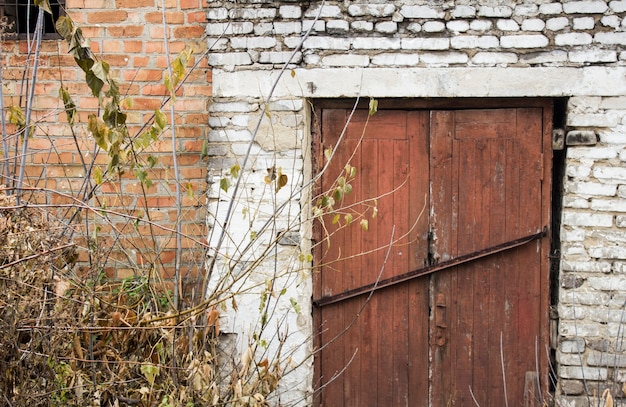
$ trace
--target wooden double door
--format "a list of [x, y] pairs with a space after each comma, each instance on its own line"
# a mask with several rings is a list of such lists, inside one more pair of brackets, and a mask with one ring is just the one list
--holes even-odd
[[356, 169], [349, 194], [335, 194], [333, 211], [317, 224], [314, 283], [314, 319], [316, 327], [316, 406], [504, 406], [537, 405], [538, 394], [547, 390], [549, 281], [548, 238], [550, 200], [551, 128], [552, 108], [548, 101], [510, 107], [437, 109], [383, 109], [370, 116], [366, 109], [357, 109], [350, 120], [350, 108], [318, 109], [319, 155], [317, 170], [322, 173], [316, 189], [321, 196], [340, 187], [348, 164]]

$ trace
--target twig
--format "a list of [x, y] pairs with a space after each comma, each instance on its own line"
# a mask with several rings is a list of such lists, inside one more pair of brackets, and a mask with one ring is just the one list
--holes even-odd
[[22, 157], [21, 159], [17, 186], [18, 188], [18, 202], [21, 196], [21, 189], [23, 185], [26, 163], [26, 152], [28, 148], [28, 140], [31, 133], [30, 120], [33, 107], [33, 103], [35, 91], [35, 81], [37, 77], [39, 62], [39, 55], [41, 47], [41, 40], [43, 29], [43, 8], [39, 7], [37, 21], [35, 31], [36, 29], [36, 34], [35, 38], [36, 42], [35, 57], [33, 70], [31, 84], [27, 101], [27, 106], [25, 123], [27, 127], [24, 135], [22, 147]]
[[508, 407], [508, 400], [507, 391], [506, 378], [504, 362], [503, 345], [503, 334], [501, 330], [500, 337], [500, 346], [501, 366], [502, 370], [503, 384], [504, 396], [505, 406]]
[[471, 385], [467, 386], [469, 387], [469, 391], [472, 398], [472, 399], [477, 407], [481, 407], [480, 406], [475, 397], [472, 389]]
[[535, 360], [537, 376], [537, 382], [539, 398], [541, 405], [543, 405], [543, 396], [541, 390], [541, 383], [540, 376], [541, 378], [539, 367], [539, 357], [538, 342], [538, 338], [536, 335], [535, 340]]
[[[173, 165], [173, 169], [175, 177], [176, 209], [177, 216], [176, 225], [176, 241], [175, 262], [174, 285], [174, 296], [173, 300], [175, 309], [179, 310], [179, 300], [181, 293], [181, 278], [180, 273], [182, 250], [181, 225], [181, 213], [182, 201], [180, 183], [180, 176], [177, 156], [175, 115], [175, 104], [170, 102], [170, 118], [171, 122], [170, 131]], [[170, 54], [168, 34], [166, 19], [166, 7], [165, 0], [162, 0], [162, 20], [164, 36], [164, 47], [166, 55], [167, 66], [167, 70], [170, 80], [174, 81]]]
[[16, 260], [12, 262], [0, 265], [0, 270], [6, 268], [11, 267], [24, 261], [26, 261], [45, 255], [55, 251], [62, 250], [66, 248], [71, 247], [75, 245], [74, 243], [68, 243], [68, 244], [49, 249], [43, 252], [32, 255]]

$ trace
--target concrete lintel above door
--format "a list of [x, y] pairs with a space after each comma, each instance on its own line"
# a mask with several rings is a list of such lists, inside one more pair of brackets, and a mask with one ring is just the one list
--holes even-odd
[[[580, 96], [618, 96], [626, 94], [626, 67], [595, 67], [577, 68], [561, 67], [443, 68], [366, 68], [362, 69], [348, 68], [302, 69], [285, 70], [272, 96], [281, 98], [298, 97], [321, 98], [364, 97], [545, 97]], [[232, 72], [215, 69], [213, 73], [213, 97], [253, 97], [266, 98], [280, 74], [280, 70], [245, 70]]]

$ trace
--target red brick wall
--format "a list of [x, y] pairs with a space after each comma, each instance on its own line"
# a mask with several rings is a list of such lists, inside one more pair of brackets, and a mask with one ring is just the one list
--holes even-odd
[[[60, 40], [43, 40], [35, 90], [36, 130], [34, 136], [29, 139], [25, 186], [48, 189], [35, 199], [56, 203], [76, 202], [62, 193], [78, 199], [85, 174], [76, 141], [88, 166], [93, 160], [94, 142], [86, 130], [87, 116], [98, 111], [98, 100], [90, 94], [82, 72], [68, 53], [65, 41]], [[67, 0], [67, 13], [83, 32], [96, 56], [110, 64], [113, 76], [120, 81], [122, 91], [132, 100], [127, 112], [131, 135], [137, 132], [168, 94], [162, 82], [167, 69], [160, 0]], [[197, 273], [202, 253], [201, 246], [192, 240], [206, 241], [205, 214], [206, 165], [201, 156], [202, 147], [208, 131], [208, 99], [211, 94], [211, 73], [203, 56], [206, 49], [204, 34], [206, 15], [202, 0], [166, 0], [167, 31], [172, 59], [187, 46], [194, 50], [192, 63], [201, 58], [198, 68], [193, 72], [175, 100], [178, 159], [183, 195], [182, 231], [193, 239], [183, 238], [183, 275]], [[166, 279], [173, 275], [175, 238], [172, 232], [176, 224], [175, 186], [170, 134], [169, 129], [151, 148], [151, 154], [158, 158], [158, 164], [148, 173], [154, 184], [143, 198], [141, 186], [130, 171], [117, 180], [103, 184], [89, 203], [96, 206], [105, 203], [107, 209], [146, 217], [145, 204], [153, 222], [166, 228], [150, 227], [145, 223], [135, 224], [123, 216], [111, 216], [112, 223], [102, 222], [97, 213], [84, 211], [82, 215], [99, 222], [100, 247], [111, 245], [117, 232], [121, 237], [111, 256], [119, 261], [108, 262], [104, 271], [111, 277], [122, 278], [148, 269], [154, 263]], [[27, 45], [25, 41], [3, 40], [2, 47], [5, 105], [25, 105], [24, 98], [20, 98], [20, 85], [27, 61]], [[58, 95], [61, 80], [69, 90], [79, 110], [79, 119], [73, 135]], [[89, 258], [85, 236], [77, 240], [84, 248], [79, 257], [84, 271]], [[16, 154], [15, 144], [18, 139], [15, 135], [7, 134], [10, 155]], [[94, 161], [104, 170], [107, 162], [107, 155], [100, 154]], [[152, 232], [158, 236], [156, 253], [152, 239], [145, 237]], [[189, 186], [193, 189], [193, 196], [185, 194]], [[163, 110], [170, 120], [168, 104]]]

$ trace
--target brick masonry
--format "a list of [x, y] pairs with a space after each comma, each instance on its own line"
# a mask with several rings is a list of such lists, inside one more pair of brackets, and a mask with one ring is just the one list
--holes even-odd
[[[211, 107], [211, 143], [223, 153], [222, 157], [215, 156], [209, 171], [219, 177], [221, 162], [235, 159], [249, 141], [252, 121], [257, 121], [267, 110], [265, 102], [284, 64], [288, 69], [275, 86], [270, 105], [294, 103], [292, 110], [269, 109], [273, 122], [282, 122], [291, 116], [309, 117], [307, 98], [374, 97], [563, 97], [567, 98], [565, 131], [571, 132], [566, 153], [562, 197], [561, 235], [561, 265], [558, 277], [558, 328], [553, 336], [558, 380], [555, 395], [559, 406], [588, 406], [588, 394], [601, 394], [604, 387], [613, 386], [615, 397], [623, 398], [621, 387], [626, 379], [623, 314], [626, 297], [626, 133], [626, 1], [544, 1], [458, 2], [452, 1], [328, 2], [262, 1], [239, 2], [209, 1], [207, 33], [214, 50], [209, 61], [214, 69], [214, 95]], [[265, 162], [290, 156], [305, 170], [311, 164], [306, 122], [290, 121], [288, 126], [276, 128], [270, 142], [257, 140], [253, 144], [254, 152]], [[310, 298], [310, 286], [302, 285], [293, 292], [301, 298]], [[297, 320], [299, 330], [310, 334], [311, 320]], [[594, 145], [576, 145], [576, 134], [585, 135], [585, 144], [595, 135]], [[303, 385], [291, 387], [294, 392], [309, 390]], [[305, 242], [309, 232], [305, 227], [299, 229]], [[304, 131], [300, 150], [295, 145]]]
[[[86, 86], [83, 74], [68, 54], [65, 40], [43, 40], [36, 90], [36, 107], [37, 127], [29, 145], [26, 187], [44, 188], [49, 203], [66, 203], [68, 198], [52, 191], [77, 197], [85, 172], [80, 156], [89, 166], [94, 152], [94, 142], [86, 130], [87, 114], [95, 113], [98, 105]], [[66, 13], [81, 27], [95, 55], [111, 64], [113, 76], [120, 81], [122, 91], [129, 99], [128, 119], [131, 134], [136, 133], [155, 108], [159, 108], [167, 93], [163, 81], [166, 68], [162, 23], [161, 1], [149, 0], [130, 1], [124, 0], [66, 0]], [[202, 0], [178, 1], [167, 0], [165, 4], [172, 58], [187, 46], [194, 49], [194, 64], [199, 58], [200, 64], [176, 98], [177, 148], [183, 191], [193, 188], [193, 197], [186, 195], [182, 215], [182, 229], [191, 239], [183, 239], [182, 271], [188, 278], [194, 277], [199, 270], [203, 251], [193, 240], [206, 241], [205, 203], [206, 199], [206, 164], [201, 157], [203, 142], [208, 136], [208, 98], [211, 94], [211, 72], [203, 55], [208, 45], [202, 39], [206, 24], [206, 12]], [[99, 224], [100, 245], [106, 248], [111, 242], [113, 228], [118, 230], [125, 252], [112, 255], [117, 261], [109, 263], [104, 271], [111, 278], [126, 278], [155, 266], [164, 278], [171, 278], [174, 268], [174, 254], [171, 229], [177, 216], [174, 201], [174, 179], [169, 131], [149, 151], [159, 161], [149, 174], [154, 184], [143, 197], [140, 185], [132, 173], [125, 174], [121, 180], [105, 183], [97, 194], [99, 202], [111, 210], [127, 210], [134, 215], [149, 216], [157, 224], [168, 228], [151, 228], [156, 237], [157, 249], [144, 237], [151, 229], [142, 223], [138, 228], [121, 216], [112, 216], [112, 224]], [[25, 66], [26, 40], [3, 40], [2, 60], [4, 84], [5, 106], [19, 103], [20, 80]], [[69, 90], [80, 113], [75, 135], [71, 132], [59, 96], [60, 79]], [[94, 160], [102, 169], [106, 168], [107, 158], [101, 155]], [[79, 264], [87, 265], [88, 251], [81, 251]], [[83, 237], [77, 241], [86, 248], [86, 241]], [[163, 110], [168, 113], [168, 105]]]

